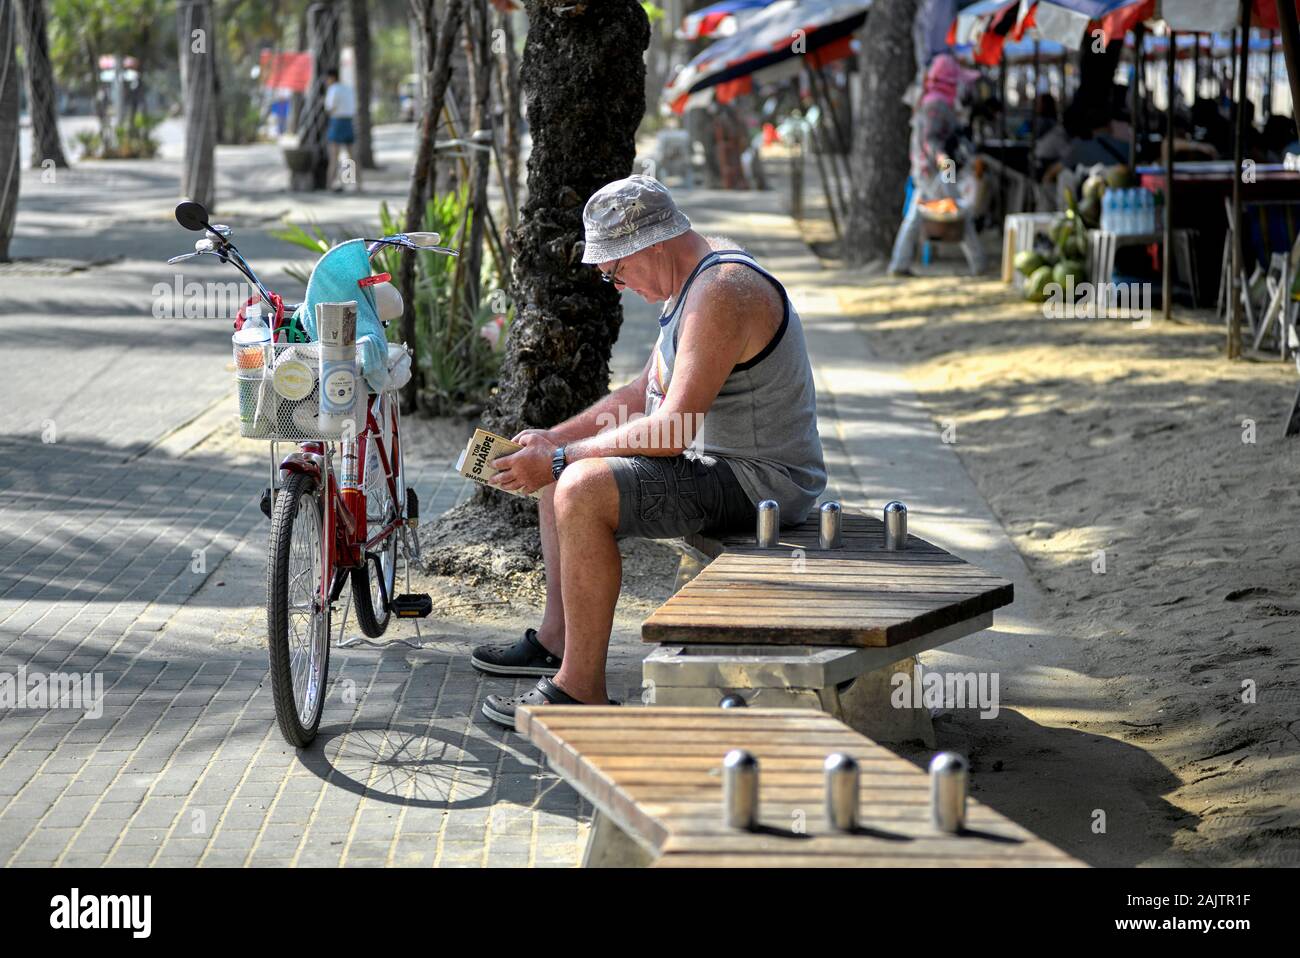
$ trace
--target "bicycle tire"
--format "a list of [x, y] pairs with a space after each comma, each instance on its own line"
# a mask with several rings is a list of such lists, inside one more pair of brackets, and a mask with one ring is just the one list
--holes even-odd
[[[293, 613], [291, 589], [295, 584], [292, 566], [295, 526], [300, 532], [300, 542], [315, 543], [314, 561], [318, 570], [321, 559], [321, 507], [315, 495], [317, 484], [313, 477], [294, 472], [279, 490], [272, 516], [267, 599], [269, 668], [277, 723], [285, 740], [297, 749], [308, 746], [316, 735], [323, 711], [329, 659], [330, 613], [328, 604], [316, 610], [321, 578], [308, 576], [314, 588], [310, 597], [314, 612], [309, 616], [308, 656], [296, 675], [293, 642]], [[297, 678], [305, 684], [300, 705]]]
[[[392, 618], [390, 605], [377, 610], [371, 577], [376, 575], [375, 564], [367, 559], [363, 566], [352, 570], [350, 581], [359, 627], [368, 638], [379, 638], [385, 633]], [[396, 443], [399, 427], [399, 411], [395, 406], [390, 409], [387, 404], [395, 400], [389, 395], [379, 409], [380, 435], [385, 448], [391, 450], [396, 446], [398, 453], [391, 465], [395, 472], [394, 480], [400, 497], [401, 509], [405, 507], [406, 490], [403, 458], [400, 443]], [[367, 463], [367, 487], [379, 490], [376, 502], [367, 496], [366, 510], [368, 526], [387, 525], [398, 513], [399, 503], [392, 500], [384, 476], [370, 476]], [[384, 545], [381, 559], [387, 559], [387, 572], [382, 591], [391, 604], [396, 589], [399, 529], [394, 531]]]
[[[385, 633], [392, 618], [390, 605], [394, 594], [399, 530], [395, 530], [384, 543], [380, 555], [379, 568], [367, 557], [362, 565], [352, 569], [350, 581], [359, 627], [367, 638], [379, 638]], [[366, 496], [367, 523], [372, 527], [386, 525], [396, 517], [397, 505], [393, 501], [383, 477], [377, 477], [373, 487], [378, 490], [376, 497]], [[388, 563], [382, 586], [382, 595], [389, 601], [381, 608], [377, 608], [377, 590], [372, 588], [372, 576], [377, 581], [384, 566], [384, 559]]]
[[[367, 559], [364, 565], [351, 570], [350, 580], [358, 623], [364, 635], [370, 638], [378, 638], [384, 634], [391, 620], [391, 612], [389, 608], [382, 609], [382, 615], [375, 610], [371, 587], [371, 577], [377, 575], [374, 563]], [[387, 596], [391, 603], [396, 577], [396, 534], [389, 537], [392, 542], [393, 559], [391, 563], [392, 573], [386, 586]]]

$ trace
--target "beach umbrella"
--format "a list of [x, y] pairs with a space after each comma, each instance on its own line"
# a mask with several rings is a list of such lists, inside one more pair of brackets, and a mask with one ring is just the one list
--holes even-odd
[[682, 25], [676, 33], [676, 38], [684, 40], [697, 40], [710, 37], [726, 37], [734, 34], [738, 28], [775, 0], [723, 0], [690, 13], [683, 17]]
[[872, 0], [776, 0], [739, 28], [734, 35], [716, 41], [685, 65], [666, 86], [663, 97], [676, 114], [691, 106], [702, 106], [715, 99], [723, 104], [750, 91], [756, 75], [772, 80], [796, 75], [805, 64], [818, 67], [853, 54], [852, 35], [865, 21]]
[[1000, 61], [1003, 44], [1016, 25], [1018, 19], [1020, 0], [979, 0], [961, 10], [953, 21], [949, 31], [948, 42], [950, 47], [970, 46], [971, 58], [976, 64], [993, 65]]

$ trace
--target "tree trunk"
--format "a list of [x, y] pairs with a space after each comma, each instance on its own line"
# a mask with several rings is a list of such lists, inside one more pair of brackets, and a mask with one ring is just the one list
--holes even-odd
[[[443, 136], [447, 138], [468, 137], [472, 131], [468, 131], [471, 99], [469, 88], [470, 61], [462, 44], [455, 44], [450, 52], [450, 75], [446, 99], [439, 104], [439, 109], [446, 108], [446, 114], [440, 114]], [[467, 158], [462, 150], [452, 149], [435, 153], [435, 166], [434, 179], [446, 183], [442, 192], [453, 192], [462, 188], [469, 176]]]
[[[417, 30], [423, 106], [417, 141], [417, 154], [410, 181], [403, 228], [407, 232], [421, 231], [427, 198], [435, 193], [436, 183], [434, 144], [441, 105], [450, 79], [451, 52], [462, 17], [462, 0], [448, 0], [441, 24], [435, 25], [434, 0], [411, 0], [411, 10]], [[403, 340], [413, 350], [417, 349], [415, 302], [415, 256], [409, 253], [402, 256], [397, 285], [405, 304], [400, 326]], [[408, 412], [414, 410], [419, 389], [422, 384], [421, 359], [417, 352], [412, 358], [413, 376], [403, 391], [403, 409]]]
[[[635, 155], [635, 133], [645, 111], [644, 54], [650, 33], [647, 15], [636, 0], [606, 0], [600, 4], [558, 0], [526, 0], [529, 28], [520, 74], [534, 143], [528, 161], [528, 199], [521, 211], [521, 225], [512, 231], [514, 258], [512, 297], [515, 308], [498, 389], [489, 406], [486, 428], [509, 437], [523, 427], [549, 427], [584, 409], [608, 392], [610, 354], [622, 320], [620, 296], [612, 285], [601, 282], [596, 270], [581, 263], [584, 236], [581, 213], [586, 200], [601, 186], [630, 174]], [[479, 497], [494, 508], [515, 508], [520, 500], [487, 490]]]
[[217, 106], [213, 66], [215, 37], [212, 30], [213, 19], [210, 0], [179, 0], [177, 8], [179, 51], [185, 119], [185, 147], [181, 187], [181, 195], [203, 205], [210, 213], [214, 211], [215, 197], [215, 177], [214, 156]]
[[333, 0], [323, 0], [311, 5], [307, 11], [309, 46], [313, 64], [313, 76], [305, 98], [301, 120], [298, 126], [299, 149], [309, 154], [313, 159], [311, 170], [303, 174], [294, 174], [292, 189], [305, 191], [325, 188], [328, 159], [326, 137], [328, 118], [325, 108], [326, 74], [331, 70], [337, 70], [339, 62], [339, 12]]
[[[305, 101], [305, 93], [293, 92], [290, 97], [289, 117], [285, 127], [288, 132], [295, 134], [299, 132]], [[305, 52], [308, 48], [308, 17], [305, 7], [298, 21], [297, 42], [295, 52]]]
[[9, 261], [9, 247], [13, 234], [20, 183], [19, 158], [19, 94], [18, 90], [19, 78], [16, 51], [17, 18], [13, 0], [0, 0], [0, 263]]
[[47, 21], [44, 0], [21, 0], [18, 19], [20, 42], [24, 48], [29, 110], [32, 125], [33, 145], [30, 166], [40, 168], [46, 160], [52, 161], [55, 167], [66, 168], [68, 164], [58, 132], [58, 115], [54, 80], [49, 51]]
[[86, 59], [86, 63], [93, 103], [102, 142], [106, 145], [112, 142], [112, 132], [108, 112], [108, 103], [100, 82], [99, 59], [99, 45], [86, 36], [82, 44]]
[[862, 34], [859, 66], [861, 87], [860, 114], [855, 125], [849, 205], [843, 248], [846, 262], [854, 266], [889, 256], [903, 213], [902, 207], [909, 164], [910, 111], [901, 98], [916, 72], [912, 29], [918, 0], [877, 0], [870, 14], [871, 27]]
[[350, 0], [351, 29], [354, 49], [356, 108], [356, 146], [358, 162], [363, 169], [376, 169], [372, 146], [371, 123], [372, 77], [372, 59], [368, 9], [366, 0]]
[[[468, 0], [468, 14], [465, 25], [465, 50], [470, 69], [468, 78], [471, 101], [469, 121], [461, 134], [469, 140], [478, 129], [490, 129], [492, 119], [490, 114], [491, 72], [492, 65], [488, 19], [487, 0]], [[488, 206], [488, 182], [491, 160], [490, 151], [477, 149], [471, 153], [470, 190], [470, 232], [467, 245], [463, 252], [463, 306], [473, 315], [479, 306], [480, 281]]]
[[502, 39], [499, 61], [500, 74], [498, 84], [504, 116], [503, 131], [504, 174], [514, 206], [511, 212], [512, 219], [511, 226], [516, 225], [513, 220], [517, 213], [519, 198], [522, 120], [517, 57], [512, 14], [498, 12], [497, 17]]

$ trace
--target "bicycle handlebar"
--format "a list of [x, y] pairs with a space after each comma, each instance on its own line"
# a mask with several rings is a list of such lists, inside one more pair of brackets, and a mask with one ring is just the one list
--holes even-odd
[[[231, 264], [252, 283], [267, 306], [275, 308], [271, 294], [258, 278], [229, 237], [229, 228], [209, 229], [213, 235], [197, 242], [193, 252], [179, 255], [166, 260], [170, 266], [197, 256], [207, 254], [215, 255], [221, 262]], [[419, 251], [436, 252], [458, 257], [459, 251], [438, 244], [441, 238], [440, 234], [435, 232], [412, 232], [395, 234], [377, 239], [362, 238], [367, 244], [368, 258], [386, 246], [392, 246]]]

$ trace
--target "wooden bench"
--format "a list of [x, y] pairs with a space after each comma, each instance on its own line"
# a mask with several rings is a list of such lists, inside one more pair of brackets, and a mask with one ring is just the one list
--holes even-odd
[[[582, 864], [587, 867], [647, 865], [688, 867], [913, 866], [1011, 867], [1078, 866], [1080, 862], [974, 799], [967, 800], [966, 830], [956, 835], [939, 831], [930, 823], [929, 775], [826, 714], [798, 709], [546, 706], [520, 708], [516, 727], [542, 750], [552, 768], [590, 802], [595, 812]], [[722, 759], [733, 747], [749, 750], [759, 761], [759, 828], [752, 831], [727, 827], [723, 817]], [[832, 751], [851, 754], [860, 765], [859, 827], [852, 833], [831, 830], [824, 813], [824, 759]]]
[[818, 544], [818, 512], [814, 509], [802, 524], [782, 531], [777, 549], [757, 549], [750, 535], [688, 542], [677, 591], [642, 624], [642, 641], [659, 644], [643, 663], [644, 700], [653, 705], [716, 706], [723, 696], [736, 693], [753, 705], [819, 708], [878, 741], [893, 742], [916, 739], [935, 745], [929, 709], [890, 707], [893, 674], [919, 675], [916, 655], [992, 626], [994, 610], [1013, 601], [1012, 583], [982, 570], [916, 536], [908, 535], [904, 551], [885, 550], [883, 522], [873, 516], [842, 514], [843, 549], [821, 550]]

